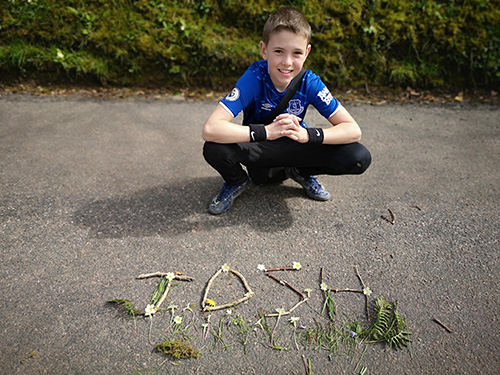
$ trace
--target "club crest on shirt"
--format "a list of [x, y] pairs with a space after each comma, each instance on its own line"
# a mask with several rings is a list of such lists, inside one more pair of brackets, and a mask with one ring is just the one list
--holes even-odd
[[239, 98], [240, 94], [240, 92], [238, 88], [237, 87], [233, 88], [233, 89], [230, 94], [226, 96], [226, 100], [231, 101], [235, 101]]
[[288, 113], [293, 115], [298, 116], [303, 112], [304, 108], [301, 103], [300, 99], [294, 99], [290, 100], [287, 110]]

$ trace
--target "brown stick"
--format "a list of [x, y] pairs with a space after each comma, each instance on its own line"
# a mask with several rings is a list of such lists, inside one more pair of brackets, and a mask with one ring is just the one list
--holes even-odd
[[372, 320], [370, 319], [369, 304], [369, 296], [367, 295], [365, 295], [365, 305], [366, 313], [368, 321]]
[[453, 331], [438, 319], [436, 318], [434, 318], [434, 321], [437, 323], [450, 333], [454, 332]]
[[292, 271], [296, 270], [295, 268], [291, 267], [278, 267], [276, 268], [272, 268], [264, 270], [267, 272], [277, 271], [281, 271], [292, 270]]
[[364, 290], [366, 287], [360, 275], [358, 268], [358, 266], [355, 266], [355, 271], [359, 280], [360, 280], [360, 281], [361, 284]]
[[363, 290], [355, 289], [351, 289], [347, 288], [343, 289], [336, 289], [330, 288], [330, 290], [336, 293], [343, 292], [348, 292], [359, 293], [363, 293]]
[[242, 274], [235, 270], [231, 269], [228, 271], [239, 277], [245, 287], [247, 291], [246, 295], [242, 298], [232, 302], [225, 304], [217, 306], [207, 306], [206, 302], [208, 295], [210, 289], [213, 283], [216, 278], [223, 271], [220, 268], [210, 279], [205, 290], [204, 296], [202, 301], [202, 305], [203, 311], [213, 311], [227, 308], [235, 306], [242, 303], [246, 301], [252, 297], [253, 293], [248, 283]]
[[304, 301], [305, 297], [302, 292], [301, 292], [294, 287], [289, 283], [285, 281], [279, 279], [273, 275], [269, 273], [266, 273], [266, 277], [267, 276], [273, 279], [279, 283], [288, 287], [298, 294], [299, 294]]
[[305, 303], [308, 299], [308, 298], [303, 299], [305, 300], [300, 301], [290, 309], [290, 310], [280, 314], [276, 313], [265, 314], [266, 317], [276, 317], [280, 315], [283, 316], [287, 315], [291, 315], [294, 310], [298, 308], [301, 304]]
[[388, 210], [391, 216], [391, 219], [390, 219], [383, 215], [381, 215], [381, 218], [385, 220], [394, 225], [395, 224], [395, 220], [396, 220], [394, 212], [389, 208], [388, 209]]
[[[142, 279], [154, 277], [164, 277], [168, 274], [167, 273], [161, 272], [154, 272], [156, 273], [142, 274], [136, 277], [136, 279]], [[182, 273], [178, 272], [174, 272], [176, 281], [177, 280], [190, 282], [195, 280], [195, 278], [187, 276], [182, 276]]]

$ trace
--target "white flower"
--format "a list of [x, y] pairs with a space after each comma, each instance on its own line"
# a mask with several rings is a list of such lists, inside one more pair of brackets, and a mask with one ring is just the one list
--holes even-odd
[[226, 314], [229, 316], [232, 315], [232, 310], [227, 310]]
[[298, 262], [293, 262], [293, 268], [296, 270], [300, 270], [302, 267], [300, 263]]
[[145, 309], [145, 316], [150, 316], [154, 315], [156, 311], [155, 306], [156, 305], [148, 304]]
[[221, 268], [223, 272], [226, 272], [226, 274], [229, 270], [229, 266], [226, 264], [224, 264]]
[[320, 286], [321, 290], [326, 291], [328, 290], [328, 287], [327, 286], [324, 282], [320, 284]]
[[173, 320], [175, 324], [180, 325], [182, 322], [182, 317], [178, 316], [175, 316], [175, 318]]
[[175, 274], [172, 272], [170, 272], [166, 274], [166, 278], [170, 281], [171, 281], [175, 278]]
[[259, 271], [265, 271], [266, 269], [264, 265], [263, 264], [259, 264], [257, 267]]
[[289, 319], [289, 323], [294, 325], [294, 327], [296, 327], [296, 323], [298, 322], [300, 318], [298, 317], [292, 317]]
[[363, 289], [363, 294], [368, 295], [366, 296], [370, 296], [372, 293], [372, 292], [369, 287], [367, 287]]
[[277, 308], [276, 311], [280, 316], [286, 313], [285, 309], [283, 308]]

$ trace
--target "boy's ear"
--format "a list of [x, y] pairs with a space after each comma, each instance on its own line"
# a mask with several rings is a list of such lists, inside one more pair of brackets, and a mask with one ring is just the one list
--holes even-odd
[[306, 59], [307, 57], [310, 52], [312, 47], [311, 44], [308, 44], [306, 51]]
[[265, 60], [267, 60], [267, 47], [264, 41], [260, 41], [260, 49], [262, 57]]

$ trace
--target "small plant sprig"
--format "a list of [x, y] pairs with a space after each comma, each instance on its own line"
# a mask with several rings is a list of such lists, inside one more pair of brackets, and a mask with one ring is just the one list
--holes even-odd
[[289, 350], [277, 344], [278, 339], [276, 337], [276, 332], [277, 324], [279, 321], [279, 316], [283, 315], [284, 309], [277, 309], [277, 321], [272, 329], [266, 320], [267, 315], [260, 313], [260, 319], [254, 324], [257, 325], [266, 332], [269, 339], [269, 346], [274, 349], [279, 350]]
[[238, 338], [242, 345], [245, 353], [247, 349], [248, 335], [250, 331], [250, 328], [242, 316], [238, 314], [236, 318], [233, 314], [229, 314], [229, 319], [234, 326], [238, 331]]
[[224, 338], [224, 332], [226, 327], [224, 315], [219, 320], [219, 322], [214, 328], [213, 324], [208, 327], [212, 329], [210, 331], [213, 336], [215, 340], [215, 344], [220, 344], [223, 349], [227, 349], [235, 344], [227, 344]]
[[141, 310], [138, 310], [134, 305], [132, 301], [124, 299], [111, 299], [107, 301], [109, 302], [108, 303], [119, 305], [123, 310], [123, 311], [127, 312], [130, 317], [132, 317], [138, 315], [143, 315], [145, 312]]
[[327, 308], [328, 316], [329, 320], [334, 321], [336, 320], [337, 308], [336, 304], [331, 295], [331, 291], [330, 290], [325, 283], [320, 283], [320, 287], [323, 292], [324, 290], [325, 298], [321, 313], [323, 316], [325, 311]]

